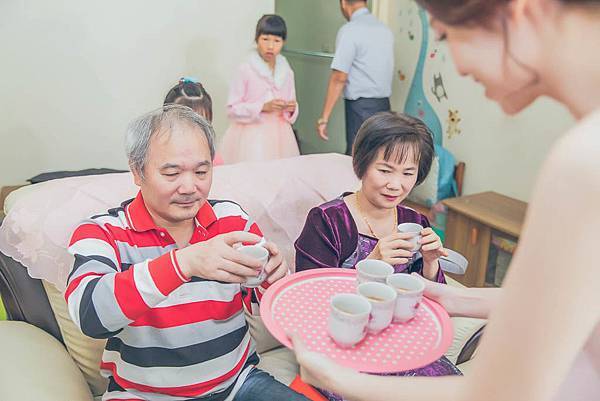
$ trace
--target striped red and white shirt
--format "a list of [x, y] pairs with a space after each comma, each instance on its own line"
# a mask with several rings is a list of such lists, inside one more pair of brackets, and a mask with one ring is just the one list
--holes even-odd
[[[193, 399], [215, 401], [231, 399], [258, 358], [245, 320], [243, 307], [250, 308], [251, 298], [258, 302], [267, 284], [248, 294], [239, 284], [223, 283], [194, 277], [188, 281], [179, 269], [176, 258], [177, 245], [166, 230], [155, 225], [144, 203], [142, 196], [140, 192], [135, 199], [124, 202], [121, 207], [109, 210], [107, 214], [95, 216], [81, 223], [72, 236], [68, 250], [76, 258], [65, 294], [70, 315], [77, 326], [89, 337], [108, 339], [101, 363], [101, 373], [109, 379], [109, 387], [102, 400], [139, 400], [176, 401]], [[189, 244], [208, 240], [216, 235], [236, 231], [246, 231], [262, 236], [260, 229], [235, 202], [209, 200], [200, 209], [195, 219], [195, 229]]]

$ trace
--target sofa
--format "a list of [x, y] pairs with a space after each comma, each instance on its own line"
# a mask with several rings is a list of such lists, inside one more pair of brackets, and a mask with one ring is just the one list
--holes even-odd
[[[0, 322], [0, 354], [5, 362], [0, 365], [0, 400], [88, 401], [101, 398], [107, 382], [99, 375], [99, 363], [105, 340], [91, 339], [82, 334], [69, 318], [62, 293], [72, 261], [65, 248], [70, 234], [81, 219], [106, 210], [135, 195], [137, 190], [129, 173], [73, 177], [23, 187], [11, 193], [6, 200], [4, 210], [6, 215], [0, 227], [0, 290], [9, 320]], [[309, 209], [344, 192], [358, 189], [359, 182], [354, 175], [349, 156], [325, 154], [271, 161], [220, 166], [215, 167], [211, 199], [230, 199], [239, 203], [259, 225], [268, 239], [278, 244], [292, 269], [294, 265], [293, 243], [301, 231]], [[259, 316], [247, 313], [247, 321], [261, 358], [260, 367], [288, 385], [299, 372], [292, 352], [277, 342], [266, 330]], [[477, 319], [453, 318], [454, 340], [446, 355], [466, 374], [485, 322]]]

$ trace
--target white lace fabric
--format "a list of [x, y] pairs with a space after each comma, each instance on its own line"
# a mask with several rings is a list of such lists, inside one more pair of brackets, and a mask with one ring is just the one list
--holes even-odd
[[0, 251], [27, 267], [29, 275], [34, 278], [43, 279], [55, 285], [59, 290], [64, 291], [67, 277], [73, 265], [73, 258], [67, 251], [68, 243], [71, 235], [80, 221], [93, 215], [105, 212], [110, 208], [118, 206], [120, 202], [134, 196], [137, 190], [129, 173], [121, 173], [95, 176], [76, 177], [50, 181], [21, 188], [11, 194], [7, 200], [7, 214], [0, 228]]

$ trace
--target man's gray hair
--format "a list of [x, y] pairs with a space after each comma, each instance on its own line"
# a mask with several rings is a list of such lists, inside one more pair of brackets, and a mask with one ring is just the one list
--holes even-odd
[[177, 123], [187, 123], [193, 126], [197, 126], [204, 133], [209, 147], [211, 159], [214, 159], [215, 151], [215, 133], [211, 123], [188, 107], [176, 104], [170, 104], [156, 109], [136, 119], [130, 123], [127, 129], [125, 145], [130, 168], [137, 173], [143, 178], [148, 155], [150, 141], [152, 137], [163, 131], [167, 131]]

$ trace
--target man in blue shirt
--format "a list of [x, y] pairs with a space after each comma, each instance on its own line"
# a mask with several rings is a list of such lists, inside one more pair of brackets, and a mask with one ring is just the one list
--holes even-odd
[[390, 97], [394, 66], [393, 35], [390, 29], [368, 11], [366, 0], [340, 0], [340, 7], [343, 15], [349, 22], [340, 28], [337, 35], [335, 56], [331, 65], [332, 70], [328, 86], [327, 93], [321, 116], [317, 122], [317, 133], [324, 140], [328, 140], [327, 127], [328, 120], [335, 104], [343, 91], [345, 100], [346, 137], [347, 143], [346, 154], [351, 154], [353, 141], [357, 131], [366, 119], [377, 112], [390, 110], [389, 95]]

